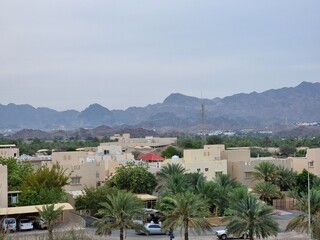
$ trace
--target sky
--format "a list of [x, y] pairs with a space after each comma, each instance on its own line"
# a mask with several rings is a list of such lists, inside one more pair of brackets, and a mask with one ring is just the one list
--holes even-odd
[[60, 111], [69, 109], [82, 110], [95, 102], [109, 109], [124, 109], [134, 106], [144, 107], [149, 104], [159, 103], [172, 93], [180, 93], [190, 96], [207, 98], [224, 97], [239, 93], [262, 92], [266, 90], [298, 86], [302, 81], [313, 82], [320, 82], [320, 0], [232, 0], [112, 0], [0, 0], [0, 104], [30, 104], [35, 107], [47, 107]]

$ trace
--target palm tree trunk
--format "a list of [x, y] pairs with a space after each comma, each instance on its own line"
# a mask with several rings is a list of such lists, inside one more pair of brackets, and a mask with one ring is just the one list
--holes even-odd
[[120, 229], [120, 240], [123, 240], [124, 238], [124, 229], [122, 226]]
[[53, 228], [48, 226], [48, 236], [49, 240], [53, 240]]
[[253, 233], [250, 229], [249, 232], [249, 238], [250, 240], [254, 240], [253, 235]]
[[188, 219], [186, 219], [185, 222], [185, 227], [184, 225], [185, 231], [184, 236], [185, 238], [183, 239], [188, 240], [189, 240], [188, 227]]

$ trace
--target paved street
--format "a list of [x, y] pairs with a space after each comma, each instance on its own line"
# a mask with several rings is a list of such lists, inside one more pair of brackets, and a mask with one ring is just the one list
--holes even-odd
[[[266, 240], [286, 240], [291, 239], [302, 240], [306, 240], [308, 239], [306, 234], [301, 234], [294, 232], [284, 232], [288, 222], [294, 217], [298, 215], [298, 212], [291, 212], [281, 211], [277, 210], [277, 214], [275, 218], [280, 225], [280, 232], [277, 237], [271, 237]], [[13, 238], [11, 239], [18, 240], [28, 240], [41, 239], [41, 236], [46, 236], [46, 230], [39, 231], [38, 229], [34, 231], [22, 232], [13, 233], [8, 235]], [[96, 228], [87, 228], [81, 231], [91, 239], [96, 240], [104, 240], [102, 239], [111, 240], [119, 240], [119, 231], [114, 231], [111, 236], [96, 236], [94, 233]], [[170, 237], [166, 235], [152, 235], [154, 236], [137, 235], [132, 229], [127, 231], [126, 239], [131, 240], [143, 240], [166, 239], [170, 239]], [[190, 232], [190, 240], [214, 240], [218, 239], [215, 234], [216, 230], [225, 228], [225, 226], [221, 226], [219, 227], [213, 227], [212, 231], [202, 236], [198, 236]], [[59, 227], [54, 231], [60, 232], [64, 232], [68, 231], [72, 229], [77, 229], [77, 226], [72, 223], [66, 224], [57, 226]], [[175, 240], [183, 240], [183, 236], [181, 236], [179, 231], [174, 231]]]

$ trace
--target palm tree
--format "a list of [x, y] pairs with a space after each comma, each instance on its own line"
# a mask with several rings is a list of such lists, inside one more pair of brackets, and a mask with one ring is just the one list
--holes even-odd
[[98, 235], [111, 234], [112, 230], [119, 229], [120, 231], [120, 240], [124, 240], [124, 233], [126, 229], [130, 229], [143, 230], [143, 225], [135, 223], [133, 220], [135, 217], [143, 215], [144, 211], [143, 208], [144, 206], [141, 200], [131, 193], [122, 191], [119, 191], [106, 197], [106, 201], [100, 204], [102, 206], [98, 211], [98, 216], [101, 216], [101, 219], [96, 220], [94, 224], [97, 226], [96, 232]]
[[189, 239], [189, 227], [195, 230], [197, 234], [207, 231], [212, 231], [211, 225], [205, 217], [210, 214], [207, 202], [202, 198], [200, 196], [190, 192], [185, 192], [169, 197], [165, 197], [160, 201], [159, 206], [160, 210], [164, 215], [164, 220], [161, 226], [166, 230], [175, 229], [179, 227], [181, 228], [181, 235], [184, 229], [184, 239], [187, 240]]
[[247, 232], [250, 240], [253, 240], [255, 235], [258, 238], [266, 238], [270, 236], [276, 236], [279, 230], [279, 226], [277, 222], [272, 218], [273, 212], [273, 208], [267, 205], [259, 200], [251, 194], [249, 194], [239, 201], [233, 203], [230, 208], [231, 214], [230, 221], [227, 227], [229, 233], [241, 236]]
[[160, 180], [165, 180], [171, 176], [174, 175], [179, 174], [183, 174], [187, 171], [186, 170], [179, 162], [179, 164], [173, 163], [169, 163], [169, 164], [161, 168], [161, 169], [157, 174], [157, 178]]
[[[290, 230], [288, 231], [294, 230], [302, 232], [308, 231], [308, 194], [301, 191], [300, 195], [296, 193], [292, 193], [293, 197], [298, 200], [298, 202], [296, 206], [298, 210], [300, 210], [302, 213], [290, 221], [287, 226], [286, 230]], [[310, 209], [311, 227], [311, 231], [314, 238], [315, 239], [320, 239], [319, 225], [320, 221], [320, 190], [312, 189], [311, 188], [310, 195]]]
[[181, 164], [177, 164], [173, 163], [165, 166], [157, 173], [156, 177], [158, 181], [158, 185], [157, 190], [161, 194], [172, 193], [176, 193], [180, 191], [185, 191], [187, 187], [187, 180], [184, 174], [185, 174], [186, 170]]
[[223, 174], [218, 176], [215, 180], [216, 185], [215, 194], [213, 197], [216, 208], [216, 212], [218, 216], [223, 216], [225, 211], [229, 206], [230, 205], [230, 201], [229, 194], [237, 188], [242, 186], [241, 185], [241, 184], [231, 177], [230, 175]]
[[176, 174], [171, 176], [165, 181], [167, 182], [163, 185], [162, 186], [159, 191], [162, 196], [167, 195], [181, 193], [187, 191], [190, 187], [187, 180], [186, 175], [182, 174]]
[[52, 205], [44, 205], [42, 208], [42, 209], [37, 208], [37, 209], [42, 217], [45, 219], [47, 226], [48, 232], [48, 236], [49, 240], [53, 240], [53, 227], [55, 222], [60, 216], [62, 212], [64, 207], [62, 206], [61, 206], [56, 209], [54, 204], [50, 204]]
[[281, 198], [281, 193], [278, 187], [274, 184], [270, 182], [260, 182], [256, 184], [253, 189], [253, 192], [260, 196], [258, 197], [265, 202], [270, 205], [272, 205], [272, 200], [277, 198]]
[[278, 176], [278, 178], [273, 181], [273, 183], [278, 185], [279, 186], [281, 191], [286, 191], [293, 188], [295, 184], [295, 180], [296, 174], [289, 169], [284, 167], [284, 166], [279, 165], [281, 166], [277, 166]]
[[189, 187], [190, 191], [194, 192], [195, 193], [199, 193], [199, 191], [204, 184], [205, 184], [206, 180], [206, 178], [203, 173], [197, 172], [190, 172], [192, 173], [187, 173], [185, 174]]
[[278, 178], [278, 170], [276, 165], [272, 163], [265, 161], [262, 162], [258, 164], [260, 165], [255, 166], [255, 172], [253, 172], [253, 178], [256, 180], [263, 180], [266, 182], [271, 182]]

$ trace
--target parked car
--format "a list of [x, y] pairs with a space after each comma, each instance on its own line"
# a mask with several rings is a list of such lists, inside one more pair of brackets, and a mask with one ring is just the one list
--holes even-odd
[[33, 225], [35, 229], [41, 229], [39, 230], [46, 229], [47, 229], [47, 224], [44, 218], [42, 217], [38, 218], [37, 218], [33, 221]]
[[2, 228], [4, 232], [15, 232], [17, 230], [16, 219], [14, 218], [4, 218], [2, 222]]
[[150, 235], [163, 234], [167, 234], [167, 231], [166, 231], [162, 229], [160, 224], [152, 223], [148, 223], [144, 225], [145, 231], [146, 229], [145, 233], [141, 231], [137, 231], [137, 234], [145, 234]]
[[218, 230], [217, 229], [216, 234], [218, 238], [223, 240], [228, 239], [236, 238], [237, 239], [241, 238], [243, 239], [247, 239], [248, 237], [248, 236], [247, 232], [242, 233], [241, 235], [237, 236], [230, 234], [228, 234], [227, 229], [222, 229], [224, 230]]
[[19, 219], [18, 222], [18, 228], [20, 231], [25, 230], [32, 230], [33, 228], [33, 224], [31, 220], [27, 219]]

